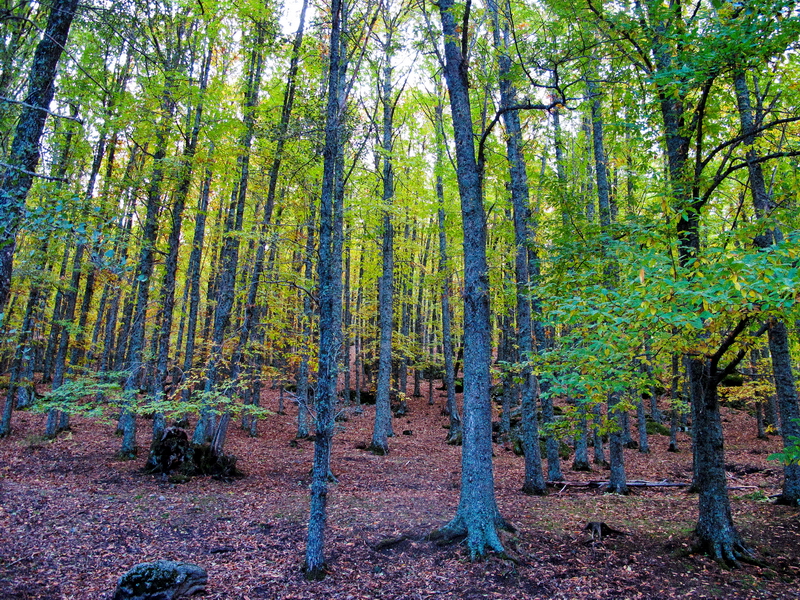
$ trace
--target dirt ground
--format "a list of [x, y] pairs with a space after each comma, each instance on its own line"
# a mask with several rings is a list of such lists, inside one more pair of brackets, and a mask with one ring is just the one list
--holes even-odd
[[[724, 408], [728, 470], [735, 523], [766, 566], [744, 565], [731, 571], [689, 551], [698, 498], [677, 488], [638, 489], [627, 497], [604, 494], [598, 489], [556, 486], [543, 498], [521, 494], [523, 462], [508, 449], [495, 445], [495, 480], [500, 511], [519, 531], [503, 538], [510, 557], [471, 563], [461, 545], [438, 547], [425, 536], [453, 516], [459, 496], [460, 448], [446, 445], [440, 396], [433, 407], [423, 398], [410, 398], [410, 414], [395, 421], [390, 455], [380, 458], [355, 447], [370, 439], [374, 407], [340, 425], [335, 438], [332, 469], [339, 482], [331, 487], [326, 548], [330, 574], [323, 582], [306, 583], [300, 570], [303, 558], [313, 441], [294, 441], [296, 411], [289, 405], [287, 415], [274, 414], [260, 424], [260, 437], [254, 440], [232, 427], [227, 450], [237, 455], [246, 477], [228, 482], [198, 477], [185, 484], [171, 484], [141, 472], [145, 457], [125, 463], [114, 458], [119, 442], [113, 424], [74, 418], [72, 431], [49, 443], [41, 440], [42, 416], [16, 412], [12, 437], [0, 441], [0, 599], [110, 599], [118, 577], [136, 563], [158, 559], [189, 561], [209, 570], [208, 599], [521, 599], [800, 598], [800, 509], [773, 505], [767, 498], [780, 492], [781, 467], [766, 457], [779, 448], [780, 439], [756, 440], [754, 419], [744, 412]], [[667, 436], [651, 435], [651, 455], [625, 450], [629, 480], [689, 481], [692, 460], [687, 437], [682, 433], [680, 454], [667, 453]], [[602, 521], [626, 534], [593, 541], [584, 529], [587, 521]], [[569, 481], [607, 478], [607, 471], [573, 473], [565, 460], [564, 473]], [[140, 445], [148, 442], [150, 421], [140, 420]], [[264, 404], [278, 408], [273, 391]]]

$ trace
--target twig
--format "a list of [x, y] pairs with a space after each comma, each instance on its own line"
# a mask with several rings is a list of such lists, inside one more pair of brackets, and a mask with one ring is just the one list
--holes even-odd
[[16, 170], [25, 174], [44, 179], [49, 181], [64, 182], [69, 181], [65, 178], [54, 177], [40, 174], [30, 171], [16, 165], [10, 164], [4, 162], [0, 162], [0, 166]]
[[84, 124], [83, 120], [76, 117], [55, 113], [45, 108], [27, 103], [23, 101], [15, 100], [4, 96], [0, 96], [0, 102], [2, 102], [20, 105], [27, 108], [31, 108], [45, 113], [56, 118], [71, 120], [82, 125]]

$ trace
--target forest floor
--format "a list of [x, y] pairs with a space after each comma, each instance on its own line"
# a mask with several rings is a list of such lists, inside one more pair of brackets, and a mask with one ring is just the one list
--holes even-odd
[[[735, 523], [766, 566], [745, 565], [729, 570], [689, 550], [697, 512], [697, 497], [677, 488], [640, 488], [624, 497], [578, 487], [554, 487], [546, 498], [521, 494], [523, 459], [496, 444], [495, 475], [499, 510], [518, 530], [503, 539], [510, 558], [496, 556], [471, 563], [462, 545], [437, 546], [425, 536], [453, 516], [459, 497], [460, 448], [444, 444], [446, 422], [438, 396], [433, 407], [423, 398], [411, 398], [409, 415], [393, 420], [396, 436], [390, 439], [391, 454], [380, 458], [355, 447], [370, 440], [374, 406], [340, 424], [334, 442], [332, 469], [339, 482], [331, 487], [326, 547], [330, 573], [322, 582], [306, 583], [300, 569], [303, 559], [313, 441], [294, 441], [296, 410], [261, 421], [259, 438], [251, 439], [232, 427], [227, 449], [237, 455], [246, 477], [227, 482], [201, 477], [176, 486], [141, 471], [146, 453], [129, 463], [114, 459], [119, 443], [111, 423], [74, 418], [72, 431], [51, 442], [42, 441], [43, 417], [28, 413], [15, 413], [12, 436], [0, 441], [0, 599], [110, 599], [119, 576], [136, 563], [160, 559], [188, 561], [205, 567], [210, 575], [205, 599], [515, 599], [800, 598], [800, 509], [774, 505], [765, 498], [780, 491], [782, 469], [766, 457], [779, 448], [779, 439], [756, 440], [754, 419], [744, 412], [723, 407], [728, 470]], [[681, 434], [681, 453], [667, 453], [668, 437], [651, 435], [651, 455], [625, 450], [628, 480], [687, 481], [691, 478], [691, 452], [686, 434]], [[587, 521], [602, 521], [626, 534], [593, 541], [585, 528]], [[563, 463], [567, 480], [607, 479], [607, 471], [570, 472], [571, 459]], [[140, 420], [140, 444], [147, 444], [150, 421]], [[264, 404], [274, 410], [278, 401], [271, 391]]]

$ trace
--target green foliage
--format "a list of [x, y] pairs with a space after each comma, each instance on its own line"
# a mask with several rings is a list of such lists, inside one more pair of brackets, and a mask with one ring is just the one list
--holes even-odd
[[[800, 465], [800, 436], [790, 436], [789, 443], [781, 452], [770, 454], [768, 458], [770, 460], [778, 461], [785, 465]], [[800, 420], [795, 420], [796, 422]]]
[[123, 398], [122, 387], [119, 383], [121, 373], [109, 373], [103, 378], [98, 373], [86, 372], [66, 379], [60, 387], [47, 393], [33, 405], [32, 410], [36, 412], [47, 412], [51, 410], [57, 410], [71, 414], [79, 414], [91, 417], [101, 417], [110, 406], [116, 406]]

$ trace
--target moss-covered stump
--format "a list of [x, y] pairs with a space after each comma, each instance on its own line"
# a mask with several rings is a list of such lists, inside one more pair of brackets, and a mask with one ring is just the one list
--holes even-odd
[[238, 477], [244, 475], [237, 468], [237, 457], [233, 455], [215, 453], [210, 444], [191, 444], [187, 432], [179, 427], [168, 427], [161, 438], [152, 445], [149, 458], [145, 468], [147, 472], [169, 476], [169, 480], [174, 483], [184, 483], [194, 476], [211, 476], [224, 479]]

